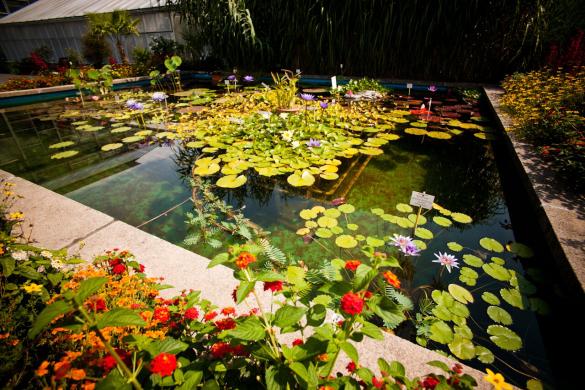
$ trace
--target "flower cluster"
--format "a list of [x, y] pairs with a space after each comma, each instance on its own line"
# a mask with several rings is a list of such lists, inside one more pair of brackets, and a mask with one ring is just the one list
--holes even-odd
[[391, 240], [392, 245], [398, 247], [401, 252], [408, 256], [416, 256], [420, 255], [420, 251], [416, 245], [410, 237], [394, 234], [394, 236]]

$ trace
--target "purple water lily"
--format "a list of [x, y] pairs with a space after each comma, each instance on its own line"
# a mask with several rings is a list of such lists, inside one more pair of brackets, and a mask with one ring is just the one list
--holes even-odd
[[133, 99], [129, 99], [126, 103], [126, 105], [129, 109], [134, 110], [143, 110], [144, 108], [144, 104]]
[[247, 76], [244, 76], [243, 80], [246, 82], [252, 82], [254, 81], [254, 77], [250, 75], [245, 75]]
[[309, 101], [313, 101], [315, 98], [315, 96], [311, 94], [305, 93], [301, 93], [300, 96], [300, 98], [307, 102]]
[[437, 87], [434, 85], [430, 85], [428, 88], [429, 91], [431, 92], [435, 92], [437, 91]]
[[326, 101], [323, 101], [319, 102], [319, 104], [322, 109], [326, 109], [330, 106], [329, 105]]
[[137, 102], [135, 99], [128, 99], [126, 102], [126, 107], [129, 108], [133, 107]]
[[320, 147], [321, 145], [321, 141], [314, 139], [311, 138], [306, 144], [309, 147]]
[[400, 251], [409, 256], [419, 256], [420, 252], [416, 245], [410, 237], [394, 234], [394, 238], [391, 239], [391, 244], [399, 248]]
[[168, 97], [168, 95], [166, 93], [162, 92], [156, 92], [152, 94], [152, 100], [156, 102], [161, 102], [167, 99]]
[[229, 75], [227, 78], [227, 80], [231, 81], [235, 81], [236, 80], [236, 76], [232, 74], [233, 75]]

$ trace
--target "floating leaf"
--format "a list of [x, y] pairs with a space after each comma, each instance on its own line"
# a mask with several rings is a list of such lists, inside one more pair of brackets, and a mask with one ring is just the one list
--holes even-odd
[[507, 249], [511, 252], [523, 258], [530, 258], [534, 256], [534, 253], [532, 249], [526, 245], [516, 242], [512, 242], [511, 244], [507, 245]]
[[490, 339], [499, 347], [505, 350], [510, 351], [514, 351], [518, 350], [522, 348], [522, 340], [515, 332], [508, 328], [500, 325], [490, 325], [487, 329], [487, 333], [491, 335]]
[[151, 130], [143, 130], [136, 132], [134, 135], [143, 137], [151, 135], [154, 132]]
[[144, 137], [136, 135], [134, 136], [132, 136], [124, 138], [122, 140], [123, 143], [131, 143], [143, 140], [144, 138]]
[[357, 224], [349, 223], [351, 224], [347, 224], [347, 229], [352, 230], [350, 231], [355, 231], [359, 229], [359, 226]]
[[384, 214], [384, 210], [380, 208], [375, 208], [371, 209], [371, 211], [372, 214], [380, 216]]
[[343, 228], [342, 228], [338, 225], [330, 228], [331, 232], [335, 234], [339, 234], [343, 233]]
[[451, 215], [450, 215], [453, 220], [460, 223], [470, 223], [472, 222], [472, 218], [469, 216], [465, 214], [461, 213], [451, 213]]
[[526, 384], [526, 389], [529, 390], [543, 390], [544, 388], [542, 384], [539, 380], [535, 379], [529, 379]]
[[455, 284], [449, 284], [448, 289], [449, 293], [453, 296], [454, 299], [464, 304], [471, 303], [475, 302], [474, 301], [472, 294], [466, 289], [465, 288]]
[[109, 144], [102, 146], [101, 150], [104, 151], [109, 151], [121, 148], [123, 145], [123, 143], [111, 143], [113, 144]]
[[301, 228], [296, 231], [296, 234], [299, 235], [303, 236], [309, 234], [311, 231], [311, 229], [304, 227], [306, 228]]
[[414, 235], [422, 239], [430, 240], [431, 239], [434, 237], [433, 233], [429, 230], [425, 228], [419, 227], [418, 227], [415, 232]]
[[118, 127], [111, 130], [111, 133], [115, 134], [120, 133], [126, 132], [132, 130], [132, 128], [128, 126], [120, 126], [122, 127]]
[[301, 218], [306, 220], [313, 219], [317, 217], [317, 212], [311, 209], [303, 209], [299, 214]]
[[307, 170], [303, 170], [300, 174], [296, 172], [291, 175], [287, 177], [287, 182], [291, 185], [295, 187], [310, 186], [314, 184], [315, 180], [314, 176]]
[[438, 225], [445, 227], [448, 227], [452, 225], [452, 221], [444, 217], [439, 216], [435, 216], [434, 218], [433, 216], [433, 222], [437, 224]]
[[483, 140], [496, 140], [497, 138], [496, 136], [490, 133], [481, 132], [477, 132], [473, 134], [476, 137]]
[[456, 334], [452, 342], [448, 344], [449, 349], [456, 357], [460, 359], [467, 360], [474, 358], [476, 355], [475, 347], [473, 343], [469, 339], [462, 337]]
[[461, 337], [471, 340], [473, 339], [473, 333], [471, 329], [465, 324], [460, 324], [462, 325], [458, 325], [454, 326], [454, 330], [455, 334], [460, 336]]
[[65, 148], [71, 146], [75, 144], [75, 142], [71, 141], [63, 141], [65, 142], [56, 143], [49, 146], [50, 149], [56, 149]]
[[310, 228], [314, 228], [318, 227], [318, 224], [314, 221], [310, 220], [305, 222], [305, 227]]
[[384, 240], [383, 240], [373, 237], [368, 236], [366, 239], [367, 246], [368, 245], [374, 247], [379, 247], [384, 245], [385, 244]]
[[482, 237], [479, 242], [482, 247], [487, 250], [499, 253], [503, 252], [504, 248], [501, 243], [494, 239], [489, 237]]
[[356, 247], [358, 243], [356, 239], [354, 237], [347, 235], [341, 235], [336, 238], [335, 243], [338, 246], [342, 248], [349, 249]]
[[407, 128], [403, 131], [407, 134], [416, 135], [422, 136], [427, 134], [427, 132], [425, 129], [410, 127], [408, 128]]
[[329, 228], [330, 228], [337, 225], [338, 223], [337, 219], [326, 216], [321, 216], [317, 221], [317, 222], [320, 227]]
[[333, 234], [332, 231], [326, 228], [319, 228], [315, 231], [315, 235], [316, 235], [321, 238], [328, 238], [332, 237]]
[[444, 140], [453, 138], [452, 137], [452, 135], [446, 132], [436, 131], [431, 131], [427, 133], [428, 137], [438, 139], [444, 139]]
[[520, 292], [516, 289], [506, 289], [504, 288], [500, 290], [500, 294], [503, 299], [509, 304], [520, 309], [524, 309], [525, 307], [523, 298]]
[[425, 128], [427, 127], [427, 123], [423, 122], [415, 121], [417, 122], [411, 122], [410, 125], [419, 128]]
[[493, 263], [487, 263], [482, 265], [482, 269], [489, 275], [493, 278], [500, 281], [509, 281], [511, 277], [510, 272], [505, 268], [500, 265]]
[[462, 250], [463, 248], [463, 246], [455, 242], [449, 242], [448, 244], [447, 242], [447, 247], [451, 250], [455, 252], [458, 252]]
[[462, 256], [465, 263], [473, 267], [480, 267], [484, 264], [483, 260], [476, 256], [471, 254], [466, 254]]
[[407, 219], [408, 218], [401, 217], [397, 217], [396, 220], [396, 222], [400, 227], [405, 228], [412, 228], [414, 227], [414, 223]]
[[411, 213], [413, 212], [413, 208], [410, 205], [402, 203], [398, 203], [396, 206], [396, 209], [401, 212], [406, 213]]
[[383, 153], [383, 150], [379, 148], [369, 147], [363, 147], [358, 149], [360, 153], [367, 155], [376, 156], [374, 155], [379, 155]]
[[413, 223], [417, 223], [418, 225], [423, 225], [427, 223], [427, 220], [425, 216], [421, 215], [418, 216], [418, 223], [417, 222], [417, 214], [409, 214], [407, 218], [410, 221]]
[[87, 132], [95, 132], [104, 129], [104, 126], [88, 126], [83, 129], [83, 130]]
[[328, 209], [323, 211], [324, 215], [331, 218], [338, 218], [341, 214], [341, 213], [338, 209], [332, 208]]
[[241, 186], [245, 184], [247, 180], [246, 176], [242, 175], [236, 176], [238, 175], [226, 175], [228, 176], [224, 176], [217, 180], [216, 185], [223, 188], [236, 188]]
[[378, 137], [385, 139], [389, 141], [399, 140], [400, 136], [396, 134], [382, 133], [384, 134], [379, 134]]
[[340, 177], [339, 176], [337, 173], [330, 172], [324, 172], [319, 175], [322, 179], [327, 180], [336, 180]]
[[484, 292], [481, 297], [487, 303], [491, 305], [500, 305], [500, 301], [498, 297], [494, 294], [490, 292]]
[[354, 212], [355, 211], [355, 207], [353, 205], [349, 204], [343, 204], [338, 207], [338, 210], [342, 212], [342, 213], [349, 214]]
[[73, 157], [79, 153], [79, 151], [75, 150], [70, 150], [66, 151], [54, 154], [51, 157], [51, 159], [61, 159]]
[[424, 241], [418, 240], [413, 240], [412, 242], [415, 244], [418, 249], [423, 250], [427, 249], [427, 245]]
[[186, 147], [191, 148], [200, 148], [204, 147], [207, 143], [204, 141], [191, 141], [186, 144]]
[[490, 318], [494, 321], [500, 323], [504, 325], [511, 325], [513, 322], [511, 315], [505, 310], [498, 306], [489, 306], [487, 309], [487, 313]]
[[444, 344], [450, 343], [453, 339], [453, 333], [451, 329], [448, 324], [442, 321], [437, 321], [432, 324], [430, 328], [430, 333], [429, 338], [439, 343]]
[[480, 361], [485, 364], [490, 364], [494, 362], [495, 358], [492, 352], [488, 349], [482, 346], [476, 346], [476, 355], [479, 361]]
[[506, 261], [503, 259], [499, 257], [491, 257], [491, 261], [494, 263], [502, 266], [506, 264]]
[[[213, 162], [207, 165], [200, 165], [196, 166], [193, 170], [193, 174], [201, 176], [207, 176], [212, 175], [218, 172], [219, 172], [220, 168], [219, 164]], [[236, 175], [231, 175], [234, 176]]]

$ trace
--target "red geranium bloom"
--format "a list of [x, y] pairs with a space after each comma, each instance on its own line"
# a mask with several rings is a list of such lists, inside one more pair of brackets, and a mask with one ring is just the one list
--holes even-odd
[[348, 372], [352, 373], [356, 370], [357, 366], [356, 366], [355, 362], [351, 361], [347, 364], [346, 368]]
[[372, 292], [368, 291], [365, 291], [364, 296], [365, 299], [371, 298], [373, 296]]
[[115, 360], [112, 355], [107, 355], [100, 360], [98, 364], [104, 371], [108, 372], [112, 370], [113, 368], [117, 366], [117, 362]]
[[243, 345], [236, 345], [235, 347], [231, 348], [231, 352], [236, 356], [247, 356], [248, 354], [248, 353]]
[[452, 367], [452, 369], [455, 373], [460, 374], [463, 372], [463, 366], [461, 364], [457, 363]]
[[373, 386], [379, 389], [382, 389], [384, 386], [384, 379], [380, 380], [373, 376], [372, 381]]
[[425, 379], [422, 383], [423, 388], [426, 389], [433, 389], [439, 384], [439, 380], [435, 379], [437, 378], [431, 377], [430, 376], [426, 378]]
[[283, 288], [283, 282], [281, 281], [275, 281], [271, 282], [264, 282], [264, 291], [270, 290], [270, 291], [274, 292], [281, 291]]
[[304, 341], [302, 339], [298, 338], [294, 340], [293, 339], [292, 345], [295, 346], [303, 345], [304, 343]]
[[400, 282], [400, 281], [396, 275], [390, 271], [387, 271], [383, 273], [383, 276], [384, 278], [388, 283], [396, 288], [400, 288], [401, 283]]
[[214, 323], [216, 327], [220, 330], [226, 330], [233, 329], [236, 327], [236, 323], [234, 319], [230, 318], [225, 318], [220, 320], [219, 320]]
[[359, 295], [352, 292], [348, 292], [342, 297], [340, 302], [342, 311], [350, 315], [356, 315], [361, 313], [363, 309], [364, 301]]
[[175, 355], [167, 353], [161, 353], [152, 360], [149, 368], [151, 372], [161, 375], [163, 377], [172, 375], [177, 366], [177, 363]]
[[144, 273], [145, 267], [143, 264], [139, 264], [139, 271], [140, 273]]
[[126, 270], [126, 266], [122, 264], [117, 264], [113, 266], [112, 271], [115, 274], [121, 274], [125, 272]]
[[236, 314], [235, 313], [235, 308], [231, 307], [227, 307], [223, 309], [222, 308], [221, 314], [227, 316]]
[[357, 260], [349, 260], [345, 262], [345, 269], [355, 272], [361, 263], [361, 261]]
[[204, 320], [209, 321], [216, 317], [218, 315], [217, 312], [213, 311], [209, 312], [204, 315]]
[[168, 308], [166, 307], [159, 307], [154, 310], [153, 319], [157, 320], [162, 323], [166, 323], [170, 318], [170, 312]]
[[218, 359], [222, 358], [227, 354], [231, 352], [231, 348], [229, 344], [224, 342], [218, 342], [214, 344], [211, 347], [210, 351], [213, 357]]
[[86, 305], [91, 311], [97, 312], [101, 312], [106, 310], [107, 309], [106, 302], [103, 298], [98, 297], [93, 299], [89, 301]]
[[199, 315], [199, 313], [197, 309], [195, 308], [189, 308], [185, 311], [184, 316], [186, 319], [191, 320], [197, 319], [197, 318]]
[[108, 261], [109, 265], [112, 266], [112, 267], [121, 263], [121, 259], [117, 258], [113, 259], [112, 259]]
[[237, 267], [241, 269], [247, 268], [249, 264], [255, 262], [256, 260], [256, 256], [248, 252], [241, 252], [239, 256], [237, 257], [236, 262]]

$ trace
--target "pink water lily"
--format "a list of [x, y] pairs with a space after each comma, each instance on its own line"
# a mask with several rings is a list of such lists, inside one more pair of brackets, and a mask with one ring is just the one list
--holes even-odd
[[435, 252], [436, 259], [432, 261], [446, 267], [449, 273], [451, 272], [451, 267], [459, 268], [458, 260], [452, 255], [447, 253], [443, 253], [439, 252], [437, 255]]

